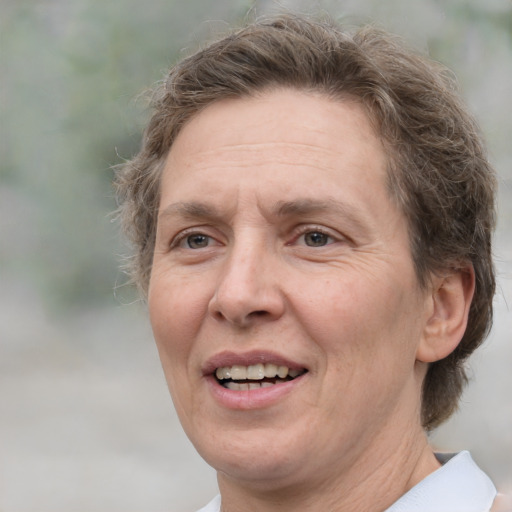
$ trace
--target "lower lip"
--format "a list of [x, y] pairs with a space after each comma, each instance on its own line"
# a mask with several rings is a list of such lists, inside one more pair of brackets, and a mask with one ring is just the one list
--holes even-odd
[[250, 390], [237, 391], [228, 389], [221, 385], [214, 376], [208, 376], [206, 379], [210, 391], [217, 402], [222, 406], [229, 409], [238, 409], [243, 410], [262, 409], [273, 405], [279, 402], [295, 390], [302, 384], [307, 375], [306, 373], [292, 380], [276, 384], [270, 387], [261, 388]]

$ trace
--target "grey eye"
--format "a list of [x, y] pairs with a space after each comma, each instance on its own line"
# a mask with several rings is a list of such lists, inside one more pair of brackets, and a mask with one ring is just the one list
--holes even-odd
[[206, 235], [200, 234], [193, 234], [186, 237], [186, 244], [189, 248], [193, 249], [197, 249], [204, 248], [208, 246], [210, 242], [210, 237]]
[[312, 231], [304, 234], [304, 241], [307, 246], [314, 247], [318, 247], [328, 245], [330, 237], [326, 234], [318, 231]]

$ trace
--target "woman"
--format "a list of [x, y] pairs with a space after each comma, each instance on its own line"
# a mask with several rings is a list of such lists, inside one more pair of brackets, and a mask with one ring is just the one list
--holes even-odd
[[495, 179], [474, 121], [461, 103], [447, 74], [439, 65], [408, 50], [391, 35], [366, 27], [350, 35], [333, 24], [287, 15], [255, 23], [212, 44], [175, 66], [155, 96], [154, 109], [140, 153], [117, 173], [117, 184], [124, 225], [137, 250], [131, 271], [147, 301], [152, 327], [169, 388], [183, 427], [201, 456], [217, 470], [220, 495], [201, 512], [266, 511], [489, 511], [494, 504], [497, 490], [466, 452], [450, 456], [434, 454], [425, 435], [455, 411], [465, 380], [463, 362], [485, 337], [490, 327], [495, 284], [490, 241], [494, 225]]

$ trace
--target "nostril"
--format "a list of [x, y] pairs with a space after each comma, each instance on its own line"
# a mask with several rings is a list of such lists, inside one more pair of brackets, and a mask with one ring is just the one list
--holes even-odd
[[268, 291], [249, 290], [244, 288], [240, 289], [234, 286], [227, 287], [226, 281], [219, 288], [211, 299], [208, 306], [210, 316], [220, 322], [227, 322], [239, 326], [246, 326], [252, 322], [265, 321], [279, 318], [285, 310], [283, 298], [279, 292], [273, 289]]
[[213, 314], [214, 318], [218, 320], [224, 320], [225, 317], [224, 316], [221, 311], [215, 311]]
[[264, 310], [257, 310], [259, 311], [255, 311], [251, 313], [250, 314], [250, 315], [258, 317], [264, 316], [268, 314], [268, 312]]
[[258, 310], [249, 313], [245, 315], [238, 317], [239, 316], [228, 317], [221, 311], [215, 311], [213, 315], [218, 320], [227, 320], [237, 324], [245, 324], [252, 319], [262, 318], [269, 315], [269, 312], [265, 310]]

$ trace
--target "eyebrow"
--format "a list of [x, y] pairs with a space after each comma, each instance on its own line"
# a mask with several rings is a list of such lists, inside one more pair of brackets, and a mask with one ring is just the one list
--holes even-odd
[[159, 213], [159, 217], [164, 217], [177, 215], [186, 218], [191, 218], [195, 219], [200, 218], [217, 218], [221, 216], [219, 211], [212, 205], [198, 202], [177, 202], [169, 205]]
[[358, 213], [359, 209], [352, 205], [340, 202], [340, 201], [330, 198], [323, 200], [316, 200], [308, 198], [304, 198], [291, 201], [278, 201], [275, 206], [277, 214], [284, 217], [291, 216], [306, 216], [310, 214], [326, 212], [332, 212], [347, 220], [359, 229], [368, 229], [367, 225], [364, 221], [364, 215]]
[[[292, 201], [278, 201], [273, 205], [272, 214], [278, 217], [304, 217], [316, 213], [331, 212], [343, 218], [349, 222], [359, 230], [368, 230], [368, 224], [364, 221], [365, 215], [358, 213], [359, 209], [350, 204], [346, 204], [332, 198], [328, 198], [323, 200], [319, 200], [308, 198], [299, 198]], [[177, 216], [187, 219], [198, 219], [219, 220], [225, 217], [218, 208], [211, 204], [200, 202], [190, 201], [192, 202], [179, 202], [173, 203], [165, 207], [159, 214], [159, 218], [171, 216]]]

